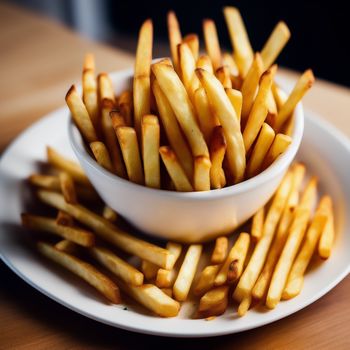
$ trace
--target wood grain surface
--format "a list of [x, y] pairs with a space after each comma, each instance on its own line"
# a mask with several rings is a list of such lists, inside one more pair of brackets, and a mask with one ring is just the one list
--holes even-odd
[[[174, 347], [186, 349], [331, 349], [343, 349], [350, 348], [350, 304], [349, 300], [350, 288], [350, 277], [346, 278], [334, 289], [318, 301], [294, 315], [261, 328], [234, 335], [204, 339], [173, 339], [135, 334], [103, 325], [79, 315], [50, 300], [24, 282], [1, 263], [0, 268], [1, 287], [0, 292], [0, 349], [105, 349], [164, 348], [170, 344]], [[117, 49], [92, 42], [67, 29], [52, 20], [46, 19], [10, 5], [0, 3], [0, 152], [26, 127], [52, 110], [64, 104], [64, 95], [69, 85], [80, 80], [80, 70], [84, 54], [91, 51], [96, 55], [98, 70], [113, 71], [134, 65], [132, 56]], [[304, 103], [306, 107], [322, 114], [322, 116], [350, 137], [350, 90], [330, 83], [318, 80]], [[296, 74], [283, 69], [283, 76], [295, 80]]]

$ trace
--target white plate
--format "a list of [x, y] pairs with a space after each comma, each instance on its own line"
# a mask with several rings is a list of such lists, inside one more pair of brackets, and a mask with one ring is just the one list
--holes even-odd
[[238, 318], [231, 307], [224, 315], [212, 321], [184, 319], [182, 315], [176, 318], [166, 319], [147, 314], [143, 309], [132, 307], [124, 311], [124, 305], [107, 305], [93, 290], [81, 283], [74, 277], [50, 264], [46, 263], [31, 249], [29, 242], [20, 226], [19, 216], [22, 211], [29, 209], [24, 207], [28, 197], [23, 180], [31, 173], [37, 170], [37, 162], [45, 159], [45, 146], [48, 144], [58, 148], [62, 152], [68, 155], [72, 155], [67, 138], [67, 109], [60, 109], [42, 119], [22, 133], [3, 154], [0, 165], [0, 251], [3, 261], [18, 275], [32, 286], [61, 304], [79, 313], [96, 320], [113, 326], [133, 331], [157, 335], [181, 337], [195, 337], [214, 336], [243, 331], [261, 326], [283, 318], [311, 304], [337, 285], [350, 272], [350, 221], [350, 184], [348, 176], [348, 167], [350, 163], [350, 146], [348, 140], [332, 127], [309, 113], [306, 113], [305, 135], [298, 158], [306, 162], [311, 173], [318, 174], [322, 192], [330, 193], [335, 202], [336, 224], [337, 234], [333, 254], [330, 259], [308, 272], [302, 294], [289, 301], [280, 303], [275, 310], [264, 312], [254, 309], [242, 318]]

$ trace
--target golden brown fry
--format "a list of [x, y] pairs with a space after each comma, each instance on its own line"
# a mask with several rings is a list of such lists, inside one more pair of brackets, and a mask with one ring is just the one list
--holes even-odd
[[238, 308], [237, 311], [238, 316], [242, 317], [246, 314], [250, 307], [252, 300], [251, 296], [250, 295], [248, 296], [243, 298], [243, 299], [240, 303]]
[[180, 68], [179, 63], [177, 46], [182, 42], [182, 37], [178, 21], [176, 15], [173, 11], [169, 11], [167, 15], [167, 22], [170, 47], [172, 58], [176, 72], [180, 73]]
[[198, 118], [199, 122], [200, 128], [204, 136], [206, 142], [209, 143], [211, 139], [213, 131], [216, 126], [220, 124], [217, 117], [214, 116], [209, 105], [209, 101], [204, 88], [201, 87], [195, 91], [194, 96], [194, 104]]
[[232, 84], [228, 66], [220, 66], [216, 71], [216, 76], [222, 84], [225, 89], [230, 89], [232, 88]]
[[107, 149], [104, 143], [100, 141], [96, 141], [91, 143], [90, 144], [90, 148], [98, 164], [102, 166], [104, 168], [112, 172], [113, 172], [113, 168], [111, 160]]
[[240, 75], [244, 78], [246, 75], [253, 60], [253, 50], [250, 43], [242, 18], [238, 9], [234, 7], [224, 7], [224, 14], [234, 52], [234, 57], [240, 72]]
[[118, 140], [120, 145], [129, 180], [135, 183], [143, 185], [144, 181], [144, 177], [143, 172], [139, 150], [137, 138], [135, 129], [128, 127], [118, 127], [116, 131]]
[[266, 169], [268, 167], [283, 153], [284, 153], [288, 146], [291, 144], [292, 140], [290, 136], [279, 133], [275, 137], [271, 146], [265, 157], [262, 167], [262, 169]]
[[[232, 282], [240, 277], [242, 273], [245, 260], [247, 256], [248, 251], [250, 244], [250, 235], [247, 233], [240, 233], [240, 234], [230, 251], [225, 261], [221, 267], [215, 279], [215, 285], [217, 286], [225, 284], [227, 282]], [[228, 281], [228, 274], [231, 263], [235, 261], [237, 262], [234, 267], [235, 272], [235, 276], [230, 276], [230, 281]]]
[[210, 176], [211, 188], [218, 189], [224, 187], [226, 183], [226, 179], [224, 171], [222, 166], [223, 164], [224, 158], [226, 151], [226, 146], [227, 148], [225, 137], [221, 126], [216, 126], [213, 131], [210, 143], [210, 157], [211, 161]]
[[193, 160], [192, 155], [188, 146], [183, 136], [175, 115], [171, 108], [171, 107], [163, 92], [161, 90], [159, 85], [157, 81], [154, 81], [152, 85], [152, 89], [155, 97], [159, 113], [167, 138], [171, 146], [183, 168], [189, 180], [193, 178]]
[[79, 95], [75, 85], [72, 85], [68, 91], [65, 98], [67, 104], [70, 110], [74, 122], [80, 131], [84, 139], [88, 142], [92, 142], [97, 140], [96, 132], [91, 119], [87, 110], [84, 103]]
[[112, 82], [110, 76], [106, 73], [100, 73], [97, 78], [98, 82], [100, 104], [102, 104], [103, 100], [108, 100], [112, 101], [112, 105], [114, 106], [116, 102]]
[[244, 80], [243, 81], [241, 89], [243, 102], [242, 103], [242, 121], [245, 123], [249, 115], [254, 102], [255, 97], [258, 87], [260, 78], [263, 73], [263, 63], [260, 54], [256, 53], [253, 60], [248, 72]]
[[250, 295], [256, 281], [262, 269], [275, 233], [276, 228], [288, 198], [292, 184], [293, 177], [291, 172], [289, 171], [282, 181], [273, 199], [265, 219], [262, 236], [256, 245], [248, 264], [243, 273], [234, 292], [233, 298], [240, 302], [246, 297]]
[[189, 192], [194, 190], [186, 175], [177, 158], [175, 154], [170, 147], [166, 146], [162, 146], [159, 150], [161, 157], [168, 172], [174, 184], [177, 191]]
[[263, 230], [264, 221], [265, 211], [265, 207], [262, 207], [255, 213], [252, 219], [251, 231], [251, 235], [254, 241], [257, 242], [261, 238]]
[[248, 178], [250, 178], [258, 174], [260, 170], [264, 160], [273, 142], [275, 137], [275, 133], [272, 127], [266, 123], [263, 124], [252, 152], [249, 160], [246, 173]]
[[216, 28], [215, 23], [213, 20], [209, 19], [205, 19], [204, 21], [203, 19], [203, 31], [206, 50], [209, 56], [215, 71], [220, 67], [222, 66], [222, 62], [221, 51], [217, 32]]
[[74, 242], [67, 240], [64, 239], [55, 244], [54, 246], [57, 250], [62, 251], [66, 253], [71, 254], [73, 255], [77, 253], [77, 246]]
[[71, 175], [73, 179], [81, 184], [91, 186], [91, 184], [79, 164], [71, 160], [64, 157], [57, 152], [53, 147], [47, 146], [47, 159], [50, 164], [59, 169], [65, 171]]
[[95, 243], [95, 237], [93, 233], [87, 231], [80, 228], [60, 225], [56, 223], [55, 219], [39, 216], [27, 214], [22, 214], [21, 217], [22, 221], [22, 225], [29, 229], [38, 231], [48, 233], [54, 234], [78, 244], [82, 246], [89, 247], [93, 246]]
[[145, 182], [145, 186], [155, 188], [160, 188], [160, 166], [159, 155], [160, 133], [160, 129], [159, 124], [158, 117], [154, 115], [144, 115], [142, 119], [142, 143], [143, 159]]
[[228, 304], [228, 298], [229, 286], [221, 286], [213, 289], [205, 293], [201, 298], [199, 304], [198, 311], [198, 315], [203, 318], [214, 316], [218, 316], [222, 314], [226, 311]]
[[193, 56], [195, 60], [196, 61], [197, 61], [199, 53], [199, 39], [197, 34], [188, 34], [183, 38], [182, 42], [187, 44], [191, 50]]
[[241, 117], [242, 107], [243, 98], [242, 100], [242, 93], [238, 90], [231, 88], [225, 88], [225, 91], [233, 107], [234, 108], [239, 121], [240, 121]]
[[288, 27], [284, 21], [280, 21], [275, 27], [261, 51], [261, 56], [264, 63], [264, 70], [268, 69], [274, 62], [288, 41], [291, 35]]
[[244, 174], [246, 163], [245, 152], [242, 134], [241, 134], [239, 121], [235, 111], [220, 82], [213, 75], [202, 69], [197, 69], [196, 71], [201, 82], [207, 94], [209, 102], [213, 109], [215, 114], [217, 115], [223, 128], [224, 133], [227, 145], [227, 149], [226, 152], [230, 169], [235, 178], [235, 183], [242, 181]]
[[271, 86], [273, 78], [273, 73], [271, 70], [267, 70], [262, 76], [260, 80], [260, 84], [259, 88], [258, 93], [253, 104], [250, 112], [248, 118], [243, 134], [243, 138], [246, 152], [248, 152], [253, 144], [262, 126], [267, 115], [268, 110], [267, 101], [268, 94], [271, 89]]
[[118, 215], [112, 208], [107, 205], [104, 205], [102, 215], [105, 219], [111, 222], [113, 222], [117, 221], [118, 217]]
[[56, 217], [56, 223], [57, 225], [68, 226], [73, 226], [74, 224], [74, 219], [68, 214], [63, 211], [61, 211], [59, 210]]
[[228, 238], [225, 236], [221, 236], [216, 239], [214, 248], [213, 252], [211, 256], [211, 263], [215, 265], [216, 264], [221, 264], [226, 259], [228, 247]]
[[135, 68], [133, 86], [133, 95], [134, 117], [134, 127], [139, 138], [141, 137], [141, 124], [143, 116], [150, 113], [150, 100], [151, 95], [150, 82], [153, 40], [153, 26], [152, 22], [149, 18], [143, 24], [140, 29], [137, 47], [135, 63]]
[[39, 252], [51, 260], [57, 263], [81, 278], [104, 295], [108, 299], [112, 302], [116, 304], [120, 303], [120, 294], [118, 286], [111, 280], [106, 276], [100, 272], [94, 267], [90, 264], [79, 259], [69, 254], [59, 250], [52, 246], [48, 244], [42, 242], [38, 242], [37, 245]]
[[160, 289], [154, 285], [150, 284], [145, 284], [141, 286], [133, 286], [121, 281], [119, 283], [120, 287], [126, 294], [130, 296], [142, 305], [156, 314], [162, 317], [173, 317], [177, 316], [180, 308], [180, 304], [176, 301], [170, 297]]
[[192, 244], [194, 245], [190, 245], [187, 251], [175, 282], [173, 287], [173, 291], [175, 299], [179, 301], [185, 301], [187, 298], [197, 267], [202, 251], [202, 245], [196, 244], [198, 245]]
[[286, 101], [288, 97], [286, 93], [275, 83], [273, 83], [271, 88], [277, 107], [278, 111], [280, 110]]
[[292, 168], [292, 172], [293, 176], [292, 185], [289, 196], [277, 229], [276, 236], [269, 251], [264, 267], [253, 289], [252, 294], [255, 299], [261, 300], [265, 295], [269, 286], [274, 269], [279, 256], [282, 250], [288, 235], [289, 229], [295, 213], [295, 209], [299, 201], [299, 192], [306, 168], [301, 164], [296, 163]]
[[77, 197], [74, 182], [72, 178], [68, 173], [63, 171], [59, 173], [59, 177], [61, 190], [65, 199], [68, 203], [75, 204], [77, 203]]
[[112, 126], [116, 133], [117, 128], [121, 126], [128, 126], [123, 115], [117, 111], [116, 110], [112, 110], [110, 113], [110, 117], [112, 122]]
[[298, 295], [301, 291], [303, 285], [304, 275], [313, 254], [322, 232], [327, 222], [327, 211], [331, 204], [331, 200], [329, 196], [323, 196], [320, 201], [318, 208], [306, 233], [304, 242], [292, 266], [285, 286], [282, 295], [282, 299], [289, 299]]
[[209, 157], [203, 156], [197, 156], [194, 160], [194, 187], [195, 191], [209, 191], [210, 189], [210, 173], [211, 163]]
[[127, 90], [126, 90], [120, 94], [119, 99], [119, 104], [118, 102], [120, 114], [123, 116], [126, 124], [126, 126], [132, 126], [133, 124], [133, 96], [131, 91]]
[[123, 260], [110, 250], [100, 246], [91, 248], [89, 250], [91, 254], [99, 263], [110, 271], [123, 281], [134, 286], [142, 286], [144, 277], [143, 274], [127, 262]]
[[332, 200], [331, 201], [330, 197], [325, 206], [325, 210], [328, 217], [326, 225], [322, 231], [318, 246], [318, 252], [319, 256], [323, 259], [327, 259], [330, 256], [332, 248], [335, 235], [334, 224], [334, 216]]
[[204, 139], [203, 135], [199, 129], [193, 107], [185, 88], [175, 71], [171, 67], [160, 64], [152, 64], [152, 70], [156, 77], [161, 89], [166, 96], [186, 137], [192, 151], [193, 156], [209, 156], [208, 148]]
[[201, 272], [197, 281], [194, 288], [194, 294], [197, 295], [202, 295], [204, 294], [211, 289], [214, 285], [215, 278], [220, 268], [220, 265], [209, 265], [204, 268]]
[[287, 120], [291, 115], [296, 106], [306, 93], [313, 85], [315, 79], [312, 70], [308, 68], [301, 76], [297, 82], [287, 100], [283, 105], [280, 110], [276, 118], [276, 123], [273, 125], [275, 130], [279, 131]]
[[146, 279], [149, 281], [155, 278], [160, 267], [146, 260], [143, 260], [141, 263], [141, 269]]
[[203, 69], [207, 71], [212, 74], [214, 73], [213, 66], [211, 61], [209, 57], [210, 56], [205, 55], [201, 55], [198, 59], [196, 63], [196, 68]]
[[169, 251], [160, 247], [137, 238], [123, 231], [105, 219], [84, 207], [80, 205], [73, 205], [65, 202], [62, 195], [52, 192], [43, 190], [39, 190], [37, 193], [39, 199], [43, 202], [58, 209], [66, 212], [80, 222], [93, 230], [97, 235], [127, 252], [149, 261], [161, 267], [171, 269], [173, 266], [173, 257]]
[[239, 75], [239, 71], [236, 63], [231, 53], [225, 52], [222, 56], [223, 65], [228, 67], [229, 69], [230, 74], [235, 77], [238, 77]]

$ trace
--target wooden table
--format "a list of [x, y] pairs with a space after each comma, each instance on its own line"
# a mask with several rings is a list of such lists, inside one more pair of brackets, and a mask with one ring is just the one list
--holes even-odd
[[[287, 318], [261, 328], [239, 334], [207, 339], [173, 339], [135, 334], [100, 324], [77, 314], [52, 301], [30, 287], [1, 263], [0, 316], [0, 348], [63, 349], [112, 348], [116, 349], [172, 345], [192, 349], [229, 348], [238, 346], [242, 349], [264, 348], [307, 349], [350, 348], [350, 303], [348, 297], [350, 290], [350, 277], [346, 278], [332, 291], [309, 307]], [[91, 51], [95, 53], [99, 70], [111, 71], [130, 66], [134, 63], [131, 56], [121, 51], [88, 41], [58, 24], [14, 7], [1, 3], [0, 10], [0, 151], [22, 130], [34, 121], [55, 108], [63, 105], [63, 97], [68, 87], [72, 82], [79, 81], [82, 58], [85, 52]], [[318, 80], [311, 92], [306, 98], [304, 105], [322, 115], [350, 137], [349, 113], [350, 107], [350, 90], [333, 84]], [[284, 71], [284, 76], [295, 80], [295, 73]]]

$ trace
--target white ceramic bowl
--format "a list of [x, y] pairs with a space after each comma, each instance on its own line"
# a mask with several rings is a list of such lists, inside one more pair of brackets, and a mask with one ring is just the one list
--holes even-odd
[[[293, 141], [284, 154], [279, 157], [270, 167], [258, 175], [241, 183], [221, 189], [202, 192], [191, 192], [183, 193], [153, 189], [138, 185], [114, 175], [103, 168], [89, 155], [84, 146], [82, 138], [78, 130], [70, 120], [69, 126], [69, 138], [73, 150], [91, 182], [104, 201], [126, 219], [131, 224], [144, 232], [164, 239], [190, 243], [206, 241], [223, 234], [228, 234], [248, 219], [261, 207], [267, 202], [275, 191], [299, 149], [304, 129], [304, 116], [301, 104], [295, 108], [295, 125], [292, 137]], [[110, 74], [117, 95], [131, 86], [133, 70], [129, 69]]]

